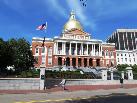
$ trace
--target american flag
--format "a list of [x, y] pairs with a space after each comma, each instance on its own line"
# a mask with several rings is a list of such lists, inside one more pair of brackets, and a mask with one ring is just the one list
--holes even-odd
[[43, 30], [47, 29], [47, 22], [37, 27], [36, 30]]

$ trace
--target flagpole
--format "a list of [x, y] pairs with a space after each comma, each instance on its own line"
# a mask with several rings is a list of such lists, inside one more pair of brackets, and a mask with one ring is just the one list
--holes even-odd
[[47, 22], [46, 22], [44, 31], [45, 35], [47, 31], [46, 32], [47, 28]]
[[[43, 29], [45, 35], [47, 32], [47, 23], [46, 21], [45, 29]], [[44, 48], [45, 37], [44, 35], [43, 43], [42, 45]]]
[[[47, 22], [37, 27], [36, 30], [40, 30], [44, 32], [45, 35], [47, 31], [46, 32], [47, 26]], [[44, 35], [43, 44], [42, 42], [42, 47], [44, 47], [45, 37]]]

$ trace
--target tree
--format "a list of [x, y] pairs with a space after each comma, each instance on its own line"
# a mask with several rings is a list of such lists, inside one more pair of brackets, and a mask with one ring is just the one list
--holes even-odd
[[126, 71], [126, 67], [130, 66], [126, 64], [123, 64], [119, 65], [121, 64], [117, 65], [118, 72], [119, 71]]
[[1, 72], [2, 72], [6, 71], [6, 67], [9, 66], [13, 65], [12, 64], [12, 50], [6, 41], [3, 41], [3, 39], [0, 39], [0, 66]]
[[131, 67], [133, 68], [133, 72], [136, 73], [137, 73], [137, 65], [135, 64]]
[[8, 42], [10, 46], [11, 47], [12, 47], [13, 52], [12, 56], [13, 60], [13, 64], [17, 72], [18, 71], [29, 70], [29, 69], [35, 65], [33, 65], [34, 63], [34, 59], [32, 53], [31, 49], [30, 51], [30, 46], [29, 42], [24, 39], [25, 38], [21, 38], [19, 39], [15, 40], [17, 39], [10, 39]]
[[5, 61], [3, 60], [5, 55], [4, 50], [5, 52], [5, 43], [1, 37], [0, 40], [0, 70], [3, 71], [5, 67]]

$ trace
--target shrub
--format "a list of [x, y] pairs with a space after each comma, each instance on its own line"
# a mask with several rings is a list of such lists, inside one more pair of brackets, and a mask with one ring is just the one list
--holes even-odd
[[31, 71], [27, 71], [29, 72], [26, 72], [28, 78], [29, 77], [33, 77], [33, 75]]
[[25, 71], [23, 71], [22, 70], [21, 75], [24, 79], [25, 77], [26, 79], [27, 75]]

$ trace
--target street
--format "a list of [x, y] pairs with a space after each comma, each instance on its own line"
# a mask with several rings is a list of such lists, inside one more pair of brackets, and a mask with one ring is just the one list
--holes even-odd
[[130, 95], [126, 94], [115, 94], [117, 95], [112, 95], [100, 96], [92, 97], [88, 99], [84, 99], [71, 101], [65, 101], [62, 103], [137, 103], [137, 96]]
[[128, 103], [136, 103], [137, 99], [137, 88], [127, 89], [121, 88], [117, 88], [119, 89], [103, 90], [104, 89], [95, 90], [71, 91], [59, 91], [55, 92], [39, 93], [28, 93], [20, 94], [22, 93], [14, 94], [4, 94], [0, 93], [0, 103], [123, 103], [121, 102]]

